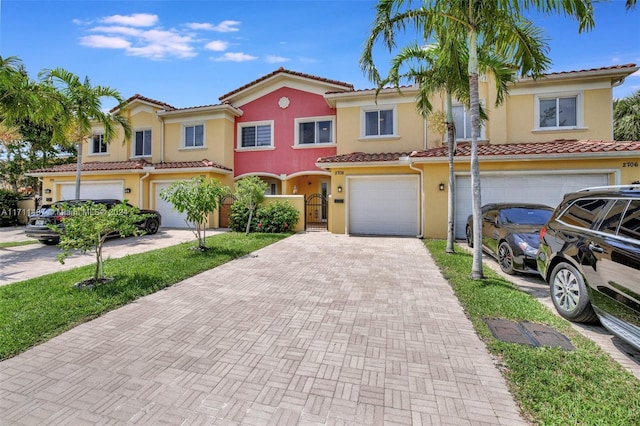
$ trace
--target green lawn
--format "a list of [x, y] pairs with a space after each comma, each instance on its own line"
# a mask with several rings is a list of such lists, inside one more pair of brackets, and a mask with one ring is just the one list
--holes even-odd
[[[529, 294], [524, 292], [486, 267], [484, 271], [486, 278], [478, 281], [470, 279], [472, 255], [460, 249], [454, 254], [445, 254], [445, 241], [424, 241], [445, 277], [450, 283], [470, 319], [491, 353], [498, 357], [504, 365], [503, 371], [512, 393], [518, 402], [524, 414], [535, 424], [563, 425], [625, 425], [640, 424], [640, 381], [605, 354], [595, 343], [579, 334], [570, 324], [553, 313]], [[577, 350], [569, 351], [555, 348], [533, 347], [499, 341], [494, 338], [484, 321], [485, 318], [501, 318], [518, 321], [525, 320], [551, 326], [569, 338]]]
[[27, 240], [27, 241], [7, 242], [0, 242], [0, 248], [7, 248], [21, 246], [35, 244], [40, 244], [39, 241], [35, 240]]
[[166, 248], [105, 261], [105, 276], [116, 278], [113, 282], [90, 289], [76, 289], [72, 285], [93, 275], [95, 264], [19, 282], [0, 287], [0, 360], [10, 357], [63, 332], [81, 323], [92, 319], [141, 297], [150, 294], [194, 275], [250, 253], [284, 238], [290, 234], [271, 234], [253, 233], [246, 236], [241, 233], [225, 233], [206, 238], [209, 249], [204, 252], [190, 249], [197, 246], [197, 242], [186, 243]]

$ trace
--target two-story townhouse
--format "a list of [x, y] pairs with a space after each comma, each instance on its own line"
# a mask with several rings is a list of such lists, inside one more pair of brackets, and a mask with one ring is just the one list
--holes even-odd
[[[333, 233], [442, 237], [446, 236], [448, 176], [447, 150], [441, 132], [416, 112], [416, 88], [354, 90], [353, 85], [281, 68], [220, 97], [220, 104], [180, 109], [136, 94], [127, 101], [134, 134], [125, 144], [102, 144], [98, 127], [83, 160], [82, 196], [126, 198], [139, 206], [161, 210], [165, 226], [184, 226], [183, 218], [159, 197], [159, 192], [175, 180], [200, 175], [217, 178], [227, 185], [246, 175], [258, 175], [269, 184], [268, 193], [281, 197], [319, 199], [319, 203], [309, 202], [304, 222], [325, 222]], [[479, 144], [483, 202], [514, 201], [534, 201], [556, 206], [564, 193], [588, 186], [640, 182], [640, 142], [614, 142], [612, 135], [612, 88], [639, 68], [632, 64], [550, 74], [542, 78], [517, 80], [502, 106], [494, 106], [495, 91], [490, 78], [481, 83], [481, 101], [490, 118], [483, 126]], [[464, 223], [471, 209], [469, 125], [468, 114], [463, 105], [453, 104], [456, 121], [456, 154], [455, 158], [456, 236], [464, 237]], [[43, 179], [45, 202], [72, 197], [74, 164], [31, 172]], [[436, 110], [444, 110], [443, 98], [435, 95], [432, 102]], [[213, 214], [208, 225], [218, 227], [221, 220]]]
[[[483, 125], [478, 150], [480, 161], [482, 202], [537, 202], [555, 206], [565, 193], [591, 186], [640, 182], [640, 142], [613, 142], [613, 109], [612, 88], [638, 69], [633, 63], [619, 66], [548, 74], [536, 80], [521, 79], [511, 86], [509, 95], [501, 106], [495, 107], [495, 89], [490, 78], [481, 83], [480, 98], [490, 119]], [[403, 88], [400, 95], [396, 89], [384, 89], [376, 96], [375, 90], [326, 94], [327, 98], [337, 109], [339, 142], [337, 155], [320, 159], [317, 164], [331, 172], [334, 196], [329, 205], [329, 230], [335, 233], [405, 235], [446, 238], [448, 181], [449, 172], [446, 146], [443, 137], [415, 112], [415, 89]], [[453, 105], [456, 121], [456, 151], [454, 164], [455, 220], [456, 238], [464, 238], [464, 224], [471, 211], [470, 146], [470, 127], [467, 112], [462, 105]], [[436, 95], [432, 102], [436, 109], [444, 110], [444, 102]]]

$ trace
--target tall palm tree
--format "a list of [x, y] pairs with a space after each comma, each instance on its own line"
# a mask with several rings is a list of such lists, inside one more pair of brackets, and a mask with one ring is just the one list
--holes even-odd
[[[445, 122], [447, 139], [449, 175], [447, 242], [445, 251], [454, 254], [455, 200], [455, 183], [454, 166], [455, 144], [455, 129], [453, 113], [453, 97], [469, 109], [469, 88], [467, 71], [468, 51], [465, 43], [449, 39], [449, 44], [435, 43], [424, 46], [414, 44], [403, 48], [392, 60], [392, 65], [386, 78], [378, 82], [378, 90], [388, 85], [398, 88], [405, 82], [418, 85], [419, 91], [416, 101], [418, 112], [426, 119], [433, 109], [430, 101], [431, 95], [445, 91]], [[504, 63], [490, 52], [482, 51], [480, 57], [480, 70], [484, 73], [493, 75], [496, 85], [496, 107], [503, 102], [508, 90], [508, 84], [514, 80], [515, 73], [512, 67]], [[370, 73], [375, 65], [363, 57], [361, 61], [364, 71]], [[482, 121], [488, 119], [485, 113], [481, 110]]]
[[[119, 125], [123, 128], [123, 144], [130, 138], [132, 132], [130, 122], [125, 113], [125, 103], [118, 91], [106, 86], [92, 86], [88, 77], [81, 81], [79, 77], [69, 71], [59, 68], [51, 70], [45, 70], [40, 73], [41, 80], [55, 90], [62, 113], [54, 126], [53, 140], [63, 145], [70, 142], [77, 146], [77, 160], [75, 198], [80, 198], [80, 191], [83, 145], [93, 137], [92, 126], [96, 124], [100, 125], [104, 130], [103, 136], [105, 143], [110, 143], [115, 136]], [[113, 98], [119, 106], [117, 115], [102, 111], [102, 98]]]
[[[381, 38], [389, 51], [395, 48], [395, 33], [405, 31], [408, 26], [415, 28], [424, 39], [428, 40], [436, 36], [457, 41], [464, 41], [468, 47], [468, 74], [471, 122], [471, 168], [474, 241], [481, 241], [481, 195], [479, 163], [477, 145], [480, 129], [480, 108], [478, 83], [479, 69], [478, 52], [484, 50], [491, 51], [504, 62], [510, 64], [522, 75], [539, 76], [550, 64], [546, 45], [542, 39], [542, 32], [523, 16], [524, 11], [535, 10], [544, 14], [559, 13], [579, 20], [579, 31], [590, 29], [593, 25], [593, 8], [590, 0], [423, 0], [420, 8], [411, 9], [411, 0], [379, 0], [373, 29], [366, 44], [363, 57], [371, 57], [375, 43]], [[471, 278], [483, 279], [481, 244], [474, 244]], [[379, 77], [376, 70], [372, 76], [376, 82]]]
[[625, 98], [614, 100], [614, 139], [621, 141], [640, 141], [640, 90]]

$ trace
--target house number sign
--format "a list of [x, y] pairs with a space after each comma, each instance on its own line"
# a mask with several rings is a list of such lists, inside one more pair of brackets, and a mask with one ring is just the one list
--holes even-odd
[[622, 167], [631, 167], [636, 168], [639, 166], [639, 162], [635, 161], [627, 161], [629, 162], [624, 162], [622, 163]]

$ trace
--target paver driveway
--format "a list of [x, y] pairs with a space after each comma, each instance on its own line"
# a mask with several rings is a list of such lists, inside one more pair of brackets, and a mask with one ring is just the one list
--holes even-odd
[[201, 274], [78, 327], [20, 355], [0, 363], [0, 424], [252, 424], [510, 424], [524, 424], [498, 370], [419, 239], [351, 237], [320, 232], [296, 235], [242, 258]]

